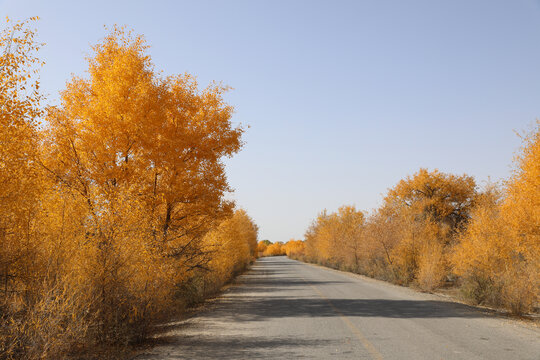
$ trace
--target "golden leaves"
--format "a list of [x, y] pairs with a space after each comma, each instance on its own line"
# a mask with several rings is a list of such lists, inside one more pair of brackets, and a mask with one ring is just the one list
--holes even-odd
[[257, 246], [258, 228], [250, 217], [242, 210], [236, 210], [232, 217], [224, 221], [217, 227], [208, 233], [203, 240], [205, 252], [210, 254], [208, 266], [211, 270], [210, 277], [216, 277], [212, 282], [219, 287], [224, 283], [243, 270], [258, 257]]
[[[234, 203], [223, 198], [229, 188], [222, 159], [241, 150], [243, 129], [231, 124], [232, 108], [221, 97], [228, 88], [214, 84], [200, 91], [193, 75], [163, 76], [156, 73], [143, 38], [116, 26], [94, 49], [94, 54], [88, 60], [89, 77], [73, 77], [61, 94], [61, 105], [46, 110], [47, 125], [40, 132], [37, 119], [43, 115], [34, 68], [42, 63], [34, 54], [40, 45], [34, 42], [34, 34], [24, 23], [18, 23], [0, 36], [0, 44], [5, 50], [0, 60], [0, 225], [0, 264], [3, 268], [4, 303], [14, 305], [22, 293], [30, 299], [16, 315], [23, 325], [9, 329], [13, 337], [0, 337], [0, 343], [29, 358], [42, 358], [44, 349], [60, 348], [52, 338], [68, 338], [75, 342], [126, 342], [144, 335], [153, 318], [177, 302], [188, 303], [218, 288], [257, 257], [257, 227], [243, 209], [233, 212]], [[14, 342], [18, 331], [49, 341], [45, 344]], [[56, 324], [50, 338], [45, 332]], [[50, 356], [63, 357], [62, 352]]]
[[401, 208], [407, 207], [414, 216], [422, 216], [426, 219], [431, 219], [434, 221], [447, 224], [452, 230], [456, 230], [468, 220], [468, 214], [473, 204], [474, 200], [476, 184], [472, 177], [465, 175], [460, 176], [442, 173], [437, 170], [430, 172], [425, 169], [420, 169], [417, 173], [412, 176], [400, 181], [394, 188], [389, 191], [385, 199], [386, 206]]
[[516, 313], [531, 311], [540, 297], [540, 124], [537, 120], [535, 129], [525, 138], [522, 153], [517, 158], [517, 169], [503, 191], [489, 184], [482, 192], [478, 192], [473, 178], [466, 175], [461, 176], [422, 169], [402, 180], [386, 194], [383, 205], [364, 221], [363, 214], [350, 207], [341, 207], [337, 213], [322, 212], [305, 233], [305, 259], [326, 265], [385, 279], [401, 284], [414, 283], [424, 289], [433, 290], [451, 279], [460, 286], [467, 298], [475, 302], [505, 307]]
[[470, 297], [477, 302], [485, 302], [504, 306], [517, 313], [531, 310], [540, 297], [540, 122], [537, 121], [535, 129], [525, 137], [522, 152], [517, 158], [517, 167], [505, 190], [501, 191], [496, 188], [489, 188], [480, 198], [473, 212], [473, 221], [463, 234], [460, 242], [456, 247], [453, 256], [454, 271], [464, 278], [470, 289]]

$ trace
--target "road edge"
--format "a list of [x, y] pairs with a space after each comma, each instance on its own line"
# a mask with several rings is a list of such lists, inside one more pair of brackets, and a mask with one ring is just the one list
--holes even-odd
[[420, 294], [424, 296], [430, 296], [435, 299], [442, 300], [446, 302], [464, 305], [487, 316], [509, 321], [535, 329], [540, 329], [540, 315], [530, 314], [526, 316], [520, 316], [514, 315], [504, 310], [481, 305], [474, 305], [444, 293], [423, 291], [414, 287], [398, 285], [384, 280], [374, 278], [364, 275], [332, 268], [318, 264], [306, 262], [297, 259], [293, 259], [286, 256], [287, 259], [311, 266], [335, 272], [352, 278], [356, 278], [368, 282], [390, 287], [415, 294]]

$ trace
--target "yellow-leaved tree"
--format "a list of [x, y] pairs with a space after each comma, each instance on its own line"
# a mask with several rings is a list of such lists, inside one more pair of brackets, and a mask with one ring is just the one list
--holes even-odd
[[415, 282], [422, 287], [429, 290], [440, 286], [450, 273], [448, 261], [448, 252], [456, 237], [466, 226], [470, 217], [470, 212], [476, 198], [476, 186], [473, 178], [466, 175], [459, 176], [421, 169], [417, 173], [402, 180], [393, 188], [389, 190], [382, 206], [366, 219], [365, 214], [351, 206], [340, 207], [336, 213], [322, 212], [312, 224], [305, 234], [305, 258], [309, 261], [381, 278], [403, 284]]
[[305, 255], [312, 260], [328, 265], [349, 270], [358, 271], [362, 256], [361, 252], [365, 219], [363, 212], [359, 211], [353, 206], [341, 206], [336, 213], [328, 214], [325, 210], [320, 214], [306, 233], [305, 250]]
[[48, 125], [41, 163], [62, 190], [85, 205], [86, 220], [84, 238], [80, 240], [81, 256], [74, 272], [80, 274], [80, 283], [93, 298], [93, 312], [99, 315], [97, 333], [101, 341], [116, 341], [133, 335], [133, 329], [140, 329], [143, 337], [145, 328], [141, 322], [151, 313], [167, 306], [164, 301], [171, 299], [174, 286], [190, 279], [191, 273], [204, 262], [202, 239], [206, 233], [231, 214], [233, 204], [222, 197], [229, 190], [222, 159], [240, 151], [242, 129], [231, 124], [232, 108], [223, 102], [222, 95], [228, 88], [215, 84], [201, 91], [191, 75], [161, 77], [155, 72], [143, 38], [116, 26], [102, 42], [93, 47], [93, 56], [88, 59], [88, 78], [73, 77], [63, 92], [60, 106], [48, 108]]
[[186, 74], [165, 77], [155, 71], [143, 38], [116, 27], [96, 46], [88, 60], [88, 77], [72, 77], [61, 95], [61, 104], [42, 109], [36, 70], [42, 63], [36, 56], [35, 31], [29, 27], [32, 20], [16, 23], [0, 34], [0, 269], [1, 319], [0, 330], [0, 358], [55, 359], [96, 349], [95, 345], [128, 343], [146, 336], [151, 324], [163, 314], [207, 296], [246, 268], [258, 256], [257, 227], [244, 210], [234, 211], [234, 204], [223, 196], [230, 191], [222, 161], [241, 150], [243, 129], [231, 122], [233, 108], [222, 100], [227, 87], [215, 83], [201, 90], [193, 76]]
[[258, 227], [244, 210], [236, 210], [232, 216], [225, 220], [214, 229], [206, 234], [203, 241], [205, 253], [207, 261], [205, 265], [204, 284], [201, 291], [214, 293], [217, 290], [224, 284], [246, 269], [258, 256], [257, 237], [258, 239]]
[[266, 250], [268, 246], [264, 241], [259, 241], [257, 245], [258, 255], [259, 257], [263, 256], [263, 255]]
[[36, 161], [36, 151], [39, 140], [37, 136], [39, 118], [42, 114], [41, 103], [42, 98], [38, 91], [39, 85], [37, 70], [42, 63], [36, 54], [41, 45], [35, 42], [35, 32], [29, 25], [38, 18], [32, 18], [26, 21], [14, 23], [0, 34], [0, 214], [0, 291], [5, 300], [12, 295], [29, 295], [26, 290], [30, 282], [35, 280], [32, 275], [35, 262], [36, 242], [34, 222], [36, 214], [39, 210], [39, 196], [42, 186]]
[[263, 256], [278, 256], [285, 255], [285, 248], [282, 246], [285, 245], [281, 242], [275, 242], [277, 243], [272, 243], [268, 245], [264, 253], [263, 252]]
[[387, 193], [384, 206], [393, 213], [391, 217], [401, 224], [400, 241], [393, 249], [394, 267], [401, 282], [408, 283], [415, 280], [425, 289], [432, 289], [441, 285], [449, 273], [447, 258], [448, 249], [458, 233], [464, 229], [470, 217], [470, 213], [476, 196], [476, 184], [472, 177], [465, 175], [459, 176], [451, 174], [442, 173], [437, 170], [431, 171], [420, 169], [417, 173], [402, 180]]
[[461, 238], [461, 242], [456, 246], [453, 256], [454, 271], [464, 280], [463, 289], [468, 298], [476, 302], [503, 306], [515, 313], [529, 312], [537, 305], [540, 298], [540, 155], [540, 122], [537, 121], [535, 129], [525, 137], [522, 152], [516, 159], [517, 166], [512, 177], [507, 183], [505, 192], [493, 187], [487, 189], [479, 198], [478, 204], [473, 213], [473, 221]]
[[284, 244], [285, 254], [289, 257], [295, 259], [302, 259], [305, 253], [305, 245], [304, 241], [300, 240], [291, 239], [286, 243]]

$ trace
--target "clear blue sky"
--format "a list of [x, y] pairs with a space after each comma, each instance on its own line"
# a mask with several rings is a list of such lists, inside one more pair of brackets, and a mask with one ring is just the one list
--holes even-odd
[[21, 19], [36, 15], [41, 17], [38, 27], [41, 40], [48, 44], [40, 54], [47, 63], [40, 78], [53, 103], [71, 73], [82, 74], [86, 67], [84, 59], [91, 46], [105, 35], [104, 25], [123, 24], [146, 36], [154, 62], [166, 74], [189, 72], [196, 75], [203, 86], [212, 80], [222, 81], [236, 89], [227, 95], [227, 100], [237, 108], [233, 120], [251, 126], [245, 137], [247, 143], [243, 151], [227, 163], [230, 182], [236, 190], [233, 197], [259, 224], [261, 238], [284, 242], [292, 237], [301, 238], [310, 221], [324, 208], [332, 211], [342, 204], [351, 204], [368, 211], [380, 205], [383, 194], [402, 178], [417, 171], [420, 167], [475, 176], [480, 184], [487, 179], [497, 180], [509, 177], [512, 159], [521, 144], [514, 131], [528, 130], [540, 114], [540, 2], [531, 0], [391, 1], [316, 1], [312, 0], [264, 1], [46, 1], [0, 0], [0, 16]]

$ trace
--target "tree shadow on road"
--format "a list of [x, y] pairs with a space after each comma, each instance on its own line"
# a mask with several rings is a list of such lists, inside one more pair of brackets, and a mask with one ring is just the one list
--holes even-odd
[[[239, 283], [243, 285], [232, 288], [224, 299], [220, 303], [210, 316], [222, 317], [227, 316], [232, 321], [260, 321], [270, 318], [301, 317], [334, 317], [338, 316], [359, 317], [408, 318], [475, 318], [487, 316], [486, 314], [471, 306], [452, 302], [432, 300], [411, 300], [334, 298], [330, 299], [320, 297], [313, 288], [336, 285], [341, 286], [354, 285], [355, 281], [345, 280], [341, 281], [315, 280], [309, 280], [299, 277], [296, 269], [286, 270], [293, 267], [306, 265], [288, 260], [272, 259], [272, 262], [256, 267], [239, 279]], [[309, 296], [289, 296], [283, 295], [289, 292], [294, 293], [298, 288], [309, 291]]]
[[155, 351], [149, 351], [134, 358], [133, 360], [158, 359], [262, 359], [309, 358], [309, 356], [301, 356], [302, 349], [312, 349], [315, 347], [321, 347], [330, 346], [337, 341], [319, 339], [311, 339], [276, 337], [270, 338], [222, 335], [218, 337], [204, 336], [161, 336], [154, 345], [160, 345], [159, 349]]
[[302, 333], [294, 337], [275, 337], [234, 335], [234, 324], [238, 324], [241, 330], [246, 322], [260, 322], [260, 326], [264, 327], [264, 321], [272, 319], [286, 319], [291, 320], [310, 317], [328, 318], [335, 317], [364, 317], [401, 319], [424, 318], [478, 318], [486, 315], [474, 308], [462, 304], [433, 300], [422, 300], [347, 298], [334, 298], [328, 299], [319, 295], [317, 289], [326, 287], [325, 295], [332, 296], [332, 290], [354, 285], [353, 280], [310, 280], [304, 279], [298, 269], [293, 267], [304, 265], [286, 260], [286, 266], [282, 266], [283, 260], [273, 259], [262, 266], [256, 266], [238, 280], [238, 286], [231, 287], [222, 298], [210, 307], [198, 314], [198, 321], [183, 321], [169, 324], [155, 340], [156, 350], [137, 357], [138, 360], [151, 359], [227, 359], [298, 358], [302, 354], [310, 354], [304, 350], [322, 347], [341, 348], [335, 340], [305, 338]]
[[271, 318], [300, 317], [335, 317], [339, 316], [356, 317], [409, 318], [474, 318], [486, 316], [477, 310], [465, 305], [441, 301], [427, 300], [420, 301], [412, 300], [364, 299], [346, 299], [302, 298], [274, 297], [270, 298], [257, 296], [247, 299], [237, 298], [225, 299], [212, 313], [207, 315], [220, 318], [229, 317], [231, 321], [261, 321]]

